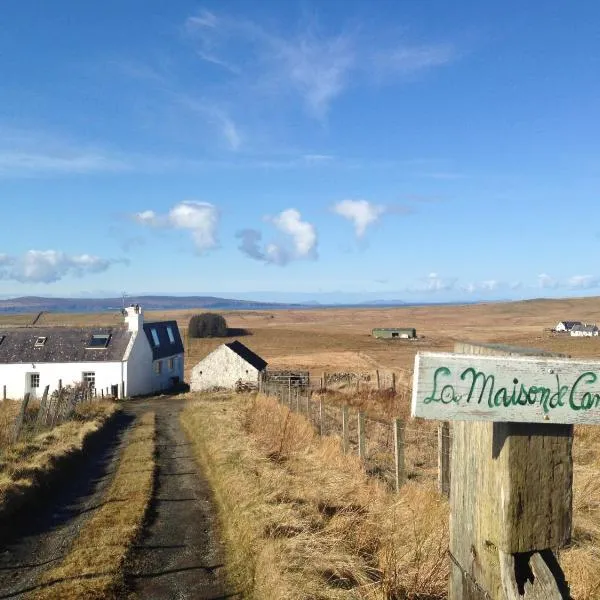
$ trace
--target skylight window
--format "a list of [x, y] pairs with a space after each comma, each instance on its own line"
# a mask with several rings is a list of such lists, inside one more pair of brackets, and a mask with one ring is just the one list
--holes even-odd
[[34, 347], [41, 347], [45, 346], [47, 339], [47, 337], [40, 336], [42, 337], [37, 337], [35, 342]]
[[167, 326], [167, 333], [171, 344], [173, 344], [175, 343], [175, 339], [172, 328], [169, 326]]
[[155, 328], [151, 328], [151, 333], [152, 337], [155, 347], [156, 347], [160, 346], [160, 342], [157, 331]]
[[90, 339], [87, 346], [88, 349], [103, 349], [107, 348], [111, 338], [111, 334], [93, 334]]
[[0, 345], [2, 344], [6, 336], [4, 335], [0, 335]]

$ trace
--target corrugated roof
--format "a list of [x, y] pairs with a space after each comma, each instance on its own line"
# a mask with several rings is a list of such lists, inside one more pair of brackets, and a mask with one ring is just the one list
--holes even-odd
[[[176, 321], [172, 320], [171, 321], [147, 322], [143, 324], [143, 329], [153, 352], [153, 360], [163, 359], [175, 355], [184, 353], [184, 348], [177, 323]], [[158, 336], [159, 345], [156, 346], [152, 333], [153, 328]], [[170, 340], [167, 329], [170, 326], [174, 339], [173, 344]]]
[[[103, 362], [122, 361], [132, 334], [123, 325], [115, 327], [87, 327], [83, 328], [61, 327], [38, 327], [11, 329], [0, 329], [0, 338], [4, 336], [0, 344], [0, 364], [15, 363], [50, 363], [73, 362]], [[92, 334], [106, 334], [111, 336], [106, 348], [88, 349]], [[35, 346], [37, 338], [46, 338], [44, 345]]]
[[248, 363], [255, 367], [257, 370], [261, 371], [269, 364], [263, 359], [252, 351], [242, 343], [236, 340], [230, 343], [224, 344], [230, 349]]

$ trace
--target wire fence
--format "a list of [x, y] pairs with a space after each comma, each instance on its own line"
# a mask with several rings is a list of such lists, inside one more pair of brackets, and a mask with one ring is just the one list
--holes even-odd
[[367, 473], [384, 481], [390, 488], [398, 490], [406, 481], [430, 482], [438, 480], [442, 492], [447, 494], [449, 489], [449, 454], [451, 435], [449, 427], [445, 424], [432, 421], [391, 419], [377, 418], [347, 404], [327, 402], [325, 395], [301, 386], [283, 385], [266, 380], [262, 386], [262, 392], [275, 398], [294, 412], [304, 415], [321, 436], [339, 436], [344, 453], [357, 455], [362, 459]]

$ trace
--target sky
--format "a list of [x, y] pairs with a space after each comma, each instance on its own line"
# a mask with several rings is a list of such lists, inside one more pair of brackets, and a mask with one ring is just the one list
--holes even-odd
[[508, 0], [502, 3], [390, 0], [322, 0], [318, 1], [224, 0], [209, 2], [130, 0], [30, 2], [3, 0], [0, 21], [0, 295], [212, 294], [267, 300], [368, 301], [378, 299], [431, 302], [599, 295], [600, 190], [600, 4]]

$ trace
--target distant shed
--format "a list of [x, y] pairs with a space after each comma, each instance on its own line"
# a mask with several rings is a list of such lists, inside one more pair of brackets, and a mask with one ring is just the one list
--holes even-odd
[[416, 338], [416, 328], [373, 328], [372, 333], [373, 337], [377, 338], [388, 339], [394, 339], [398, 338], [403, 339], [412, 339]]

